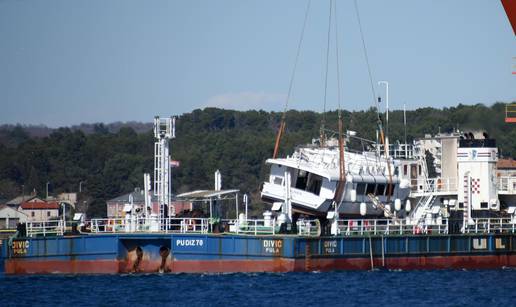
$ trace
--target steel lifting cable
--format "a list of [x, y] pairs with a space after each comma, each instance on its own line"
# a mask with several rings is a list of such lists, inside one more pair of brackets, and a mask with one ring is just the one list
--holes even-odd
[[337, 78], [337, 89], [338, 111], [338, 134], [339, 156], [339, 181], [335, 195], [334, 199], [336, 207], [340, 204], [346, 181], [345, 172], [344, 147], [343, 126], [341, 106], [340, 74], [339, 53], [338, 28], [337, 9], [337, 5], [335, 0], [334, 18], [335, 28], [335, 43]]
[[282, 135], [285, 129], [285, 122], [287, 109], [291, 94], [294, 79], [297, 68], [298, 61], [303, 40], [310, 7], [311, 3], [311, 0], [308, 0], [306, 8], [305, 13], [304, 19], [296, 54], [294, 65], [290, 79], [289, 86], [285, 102], [284, 110], [282, 114], [280, 125], [276, 138], [273, 156], [273, 158], [276, 158], [279, 150], [279, 147]]
[[367, 50], [360, 17], [357, 0], [354, 0], [355, 12], [356, 12], [362, 43], [365, 58], [370, 82], [372, 96], [373, 100], [373, 105], [377, 105], [377, 121], [378, 127], [380, 131], [380, 139], [384, 148], [384, 151], [387, 162], [388, 173], [389, 177], [389, 181], [387, 195], [387, 201], [389, 203], [392, 192], [392, 173], [389, 161], [388, 149], [385, 143], [385, 137], [382, 122], [380, 116], [379, 105], [375, 103], [376, 95], [374, 89], [372, 74], [369, 62]]
[[320, 134], [320, 146], [323, 147], [325, 146], [325, 134], [324, 129], [325, 131], [326, 114], [327, 92], [328, 82], [329, 60], [329, 55], [331, 35], [332, 12], [333, 2], [334, 1], [330, 0], [329, 17], [327, 36], [326, 62], [325, 73], [324, 97], [323, 102], [323, 112], [321, 121]]

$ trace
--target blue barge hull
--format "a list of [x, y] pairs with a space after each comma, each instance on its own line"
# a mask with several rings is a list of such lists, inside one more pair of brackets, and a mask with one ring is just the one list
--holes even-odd
[[1, 241], [0, 270], [6, 274], [87, 273], [173, 272], [277, 272], [326, 270], [360, 270], [381, 267], [392, 269], [496, 268], [516, 266], [516, 237], [512, 234], [436, 235], [323, 237], [313, 238], [294, 236], [254, 236], [223, 234], [104, 234], [100, 235], [87, 235], [23, 238]]

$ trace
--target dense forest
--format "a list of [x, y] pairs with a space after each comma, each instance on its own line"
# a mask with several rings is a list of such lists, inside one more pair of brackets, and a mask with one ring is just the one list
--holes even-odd
[[[101, 216], [105, 214], [105, 201], [142, 186], [144, 172], [153, 173], [153, 136], [150, 123], [128, 123], [114, 125], [97, 124], [51, 129], [43, 127], [0, 126], [0, 199], [5, 200], [34, 190], [41, 196], [45, 196], [47, 181], [51, 195], [63, 192], [77, 192], [81, 183], [80, 203], [90, 216]], [[275, 135], [281, 116], [280, 112], [250, 111], [243, 112], [211, 108], [207, 108], [178, 116], [176, 138], [172, 142], [172, 158], [181, 162], [180, 168], [173, 168], [173, 190], [177, 193], [195, 189], [212, 188], [214, 170], [221, 169], [224, 188], [237, 188], [244, 192], [250, 192], [254, 203], [258, 202], [259, 188], [268, 170], [264, 162], [272, 154]], [[471, 106], [461, 105], [444, 109], [422, 108], [407, 112], [407, 137], [409, 141], [429, 133], [448, 132], [459, 129], [463, 131], [479, 130], [487, 131], [497, 142], [501, 155], [516, 157], [516, 125], [504, 123], [505, 103], [496, 103], [490, 107], [480, 104]], [[296, 144], [310, 143], [311, 139], [318, 136], [322, 114], [309, 111], [289, 111], [286, 115], [287, 127], [281, 150], [282, 155], [291, 152]], [[370, 110], [343, 113], [345, 129], [357, 131], [362, 137], [374, 139], [377, 115], [375, 109]], [[391, 141], [404, 139], [403, 111], [395, 111], [389, 114], [389, 132]], [[338, 112], [332, 111], [325, 114], [327, 128], [336, 129]]]

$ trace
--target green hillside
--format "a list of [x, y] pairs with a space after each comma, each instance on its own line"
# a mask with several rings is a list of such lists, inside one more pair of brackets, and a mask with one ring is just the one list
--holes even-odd
[[[88, 131], [66, 128], [55, 129], [46, 137], [30, 137], [26, 127], [16, 126], [0, 131], [0, 199], [6, 199], [35, 190], [44, 197], [47, 181], [51, 195], [67, 191], [76, 193], [82, 180], [83, 192], [80, 196], [82, 204], [88, 204], [88, 214], [93, 215], [105, 215], [105, 201], [143, 185], [143, 172], [153, 172], [153, 136], [151, 131], [139, 133], [129, 126], [123, 126], [114, 133], [101, 124], [96, 124]], [[258, 111], [243, 112], [211, 108], [180, 115], [177, 121], [177, 137], [172, 143], [172, 159], [181, 161], [181, 166], [173, 170], [174, 192], [182, 192], [194, 189], [211, 188], [213, 184], [213, 172], [219, 168], [223, 175], [223, 187], [237, 188], [245, 192], [251, 192], [256, 203], [260, 185], [268, 170], [264, 162], [272, 154], [275, 135], [282, 114], [272, 112]], [[407, 112], [407, 136], [409, 141], [428, 133], [448, 132], [458, 129], [465, 131], [478, 130], [486, 131], [497, 140], [502, 156], [516, 156], [516, 125], [504, 123], [504, 103], [497, 103], [489, 107], [481, 104], [471, 106], [461, 105], [445, 109], [423, 108]], [[308, 111], [289, 111], [287, 115], [287, 131], [282, 144], [282, 155], [291, 152], [296, 144], [309, 143], [311, 139], [318, 136], [321, 114]], [[375, 136], [376, 111], [371, 109], [366, 111], [344, 112], [345, 129], [355, 130], [362, 136], [371, 139]], [[403, 111], [395, 111], [389, 114], [390, 124], [389, 128], [391, 142], [398, 139], [403, 140]], [[327, 112], [327, 127], [336, 129], [337, 112]], [[143, 124], [139, 124], [139, 132]]]

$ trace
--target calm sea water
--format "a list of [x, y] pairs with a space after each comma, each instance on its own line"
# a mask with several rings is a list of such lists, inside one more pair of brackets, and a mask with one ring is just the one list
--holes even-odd
[[482, 306], [514, 306], [516, 302], [516, 269], [469, 271], [384, 271], [360, 272], [300, 273], [274, 274], [270, 273], [256, 274], [218, 274], [214, 275], [198, 274], [102, 275], [80, 276], [44, 276], [0, 277], [0, 306], [112, 306], [125, 305], [129, 306], [152, 305], [196, 306], [201, 305], [231, 306], [332, 305], [341, 305], [354, 306], [372, 305], [463, 306], [467, 305]]

